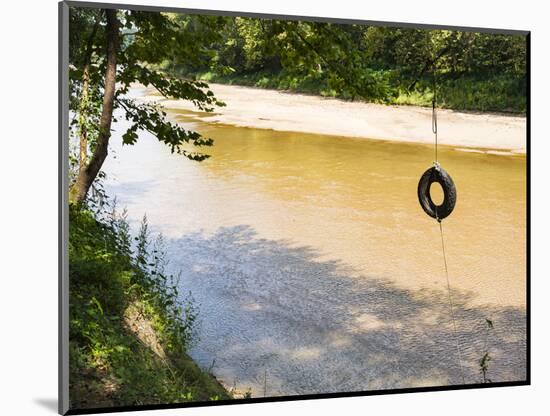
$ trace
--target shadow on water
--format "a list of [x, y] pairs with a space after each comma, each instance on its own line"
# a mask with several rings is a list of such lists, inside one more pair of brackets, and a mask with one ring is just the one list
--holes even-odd
[[[228, 384], [252, 389], [254, 396], [269, 396], [457, 384], [462, 384], [462, 372], [467, 383], [481, 383], [479, 360], [488, 348], [492, 359], [489, 365], [489, 377], [494, 381], [524, 380], [526, 373], [525, 333], [526, 329], [525, 311], [513, 307], [469, 306], [475, 294], [452, 290], [463, 370], [458, 364], [457, 349], [446, 292], [424, 289], [413, 291], [401, 288], [388, 279], [359, 274], [339, 260], [325, 260], [314, 248], [294, 245], [291, 241], [262, 239], [249, 225], [220, 228], [215, 234], [193, 233], [168, 242], [168, 252], [172, 269], [182, 271], [181, 286], [184, 291], [191, 290], [200, 307], [201, 324], [199, 341], [191, 353], [197, 361], [206, 366], [215, 361], [214, 373]], [[493, 321], [495, 328], [488, 332], [486, 318]]]
[[149, 189], [151, 189], [158, 185], [157, 181], [151, 180], [143, 180], [141, 181], [126, 181], [122, 184], [117, 182], [108, 182], [106, 186], [108, 196], [109, 195], [122, 195], [124, 204], [131, 204], [145, 197]]

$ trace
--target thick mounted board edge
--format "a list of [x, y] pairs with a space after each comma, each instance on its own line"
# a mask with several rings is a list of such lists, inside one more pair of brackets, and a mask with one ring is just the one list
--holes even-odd
[[77, 409], [71, 409], [65, 414], [72, 415], [121, 412], [132, 411], [173, 409], [216, 406], [261, 403], [267, 403], [288, 401], [330, 399], [336, 398], [357, 397], [398, 394], [430, 392], [494, 388], [526, 386], [530, 384], [526, 381], [516, 381], [512, 382], [501, 382], [485, 384], [473, 384], [449, 386], [443, 386], [379, 390], [356, 392], [348, 392], [302, 395], [256, 398], [245, 399], [225, 400], [205, 402], [195, 402], [130, 406], [125, 406], [101, 408]]
[[531, 385], [531, 158], [530, 154], [531, 144], [531, 32], [526, 35], [526, 132], [526, 380], [527, 384]]
[[69, 5], [62, 1], [58, 5], [58, 121], [58, 196], [59, 200], [58, 213], [58, 243], [59, 247], [58, 258], [58, 391], [58, 412], [65, 415], [69, 410], [69, 282], [68, 235], [69, 218], [68, 211], [68, 151], [69, 105], [68, 101], [69, 95], [69, 56]]

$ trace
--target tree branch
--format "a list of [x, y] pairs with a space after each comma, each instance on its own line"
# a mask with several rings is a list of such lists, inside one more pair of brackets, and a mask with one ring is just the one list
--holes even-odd
[[407, 89], [410, 92], [430, 67], [434, 67], [437, 62], [443, 55], [447, 53], [450, 48], [449, 44], [446, 47], [442, 48], [434, 58], [428, 60], [418, 75], [415, 79], [409, 86]]

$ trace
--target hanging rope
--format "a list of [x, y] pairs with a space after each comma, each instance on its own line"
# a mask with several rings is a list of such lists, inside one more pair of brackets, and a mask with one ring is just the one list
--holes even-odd
[[[449, 306], [450, 313], [453, 327], [453, 331], [456, 344], [457, 355], [461, 378], [462, 380], [462, 384], [465, 384], [465, 379], [458, 334], [455, 317], [450, 284], [444, 239], [442, 224], [442, 220], [437, 213], [437, 206], [435, 206], [435, 217], [439, 225], [440, 234], [446, 280]], [[437, 88], [436, 69], [434, 64], [433, 69], [433, 87], [432, 110], [432, 131], [434, 135], [434, 166], [436, 170], [440, 171], [440, 166], [438, 160], [438, 136], [437, 113]]]
[[434, 163], [438, 166], [438, 152], [437, 154], [438, 146], [438, 138], [437, 113], [436, 100], [437, 90], [436, 71], [434, 65], [433, 72], [433, 86], [432, 109], [432, 131], [434, 135], [435, 139], [435, 152]]
[[438, 220], [440, 231], [441, 241], [443, 256], [446, 279], [449, 305], [450, 313], [452, 321], [454, 335], [456, 344], [457, 356], [459, 365], [462, 384], [465, 384], [465, 379], [463, 367], [462, 362], [461, 351], [459, 341], [453, 304], [451, 292], [450, 282], [447, 263], [443, 232], [442, 226], [442, 222]]

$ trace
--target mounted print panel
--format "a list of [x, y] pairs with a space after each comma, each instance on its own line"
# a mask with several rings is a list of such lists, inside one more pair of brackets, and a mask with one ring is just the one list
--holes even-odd
[[61, 238], [60, 321], [60, 414], [131, 410], [529, 384], [528, 166], [529, 40], [528, 32], [178, 9], [68, 2], [60, 3]]

